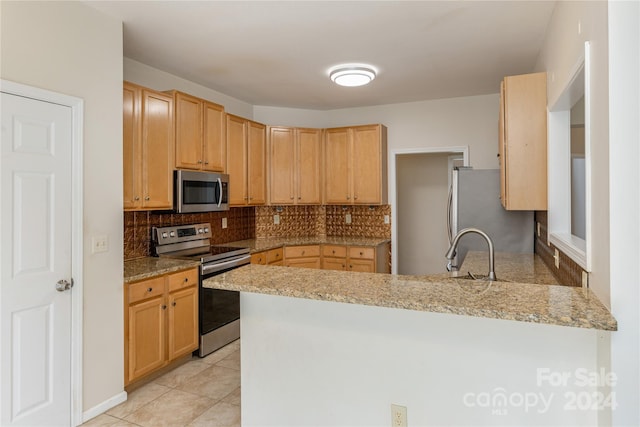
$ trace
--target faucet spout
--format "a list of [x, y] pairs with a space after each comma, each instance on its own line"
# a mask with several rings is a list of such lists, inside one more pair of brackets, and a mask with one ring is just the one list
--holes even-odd
[[494, 249], [493, 243], [490, 237], [486, 233], [479, 229], [475, 228], [466, 228], [457, 233], [452, 242], [448, 250], [445, 255], [445, 258], [449, 261], [447, 265], [448, 270], [451, 265], [452, 261], [456, 254], [456, 251], [460, 238], [466, 234], [470, 233], [474, 233], [478, 234], [483, 237], [486, 241], [488, 245], [489, 253], [489, 267], [488, 280], [493, 281], [497, 280], [495, 272]]

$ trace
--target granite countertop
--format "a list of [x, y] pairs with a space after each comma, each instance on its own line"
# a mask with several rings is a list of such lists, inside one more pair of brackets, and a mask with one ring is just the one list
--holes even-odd
[[179, 259], [164, 257], [145, 257], [124, 262], [124, 284], [129, 283], [150, 278], [164, 274], [200, 266], [200, 261]]
[[501, 281], [495, 282], [476, 281], [458, 278], [450, 278], [445, 274], [425, 276], [412, 276], [334, 271], [287, 267], [267, 266], [251, 264], [207, 279], [202, 283], [204, 287], [345, 303], [500, 319], [603, 330], [617, 330], [617, 321], [589, 289], [562, 286]]
[[[555, 277], [539, 256], [532, 253], [505, 253], [495, 252], [495, 272], [498, 280], [525, 283], [530, 283], [552, 285], [559, 285], [560, 283]], [[475, 275], [487, 275], [489, 269], [488, 252], [478, 251], [470, 251], [466, 256], [459, 270], [465, 276], [469, 271]]]
[[390, 239], [382, 238], [371, 238], [353, 237], [331, 236], [326, 237], [310, 236], [303, 237], [278, 238], [256, 239], [249, 239], [221, 244], [216, 246], [246, 247], [250, 249], [251, 253], [260, 252], [286, 246], [314, 245], [327, 244], [358, 246], [365, 246], [374, 247], [386, 242], [390, 242]]

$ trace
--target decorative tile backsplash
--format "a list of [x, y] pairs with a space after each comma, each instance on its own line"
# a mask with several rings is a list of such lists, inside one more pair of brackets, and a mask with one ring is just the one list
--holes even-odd
[[547, 244], [548, 240], [548, 222], [547, 211], [535, 211], [535, 219], [536, 223], [540, 223], [540, 237], [536, 233], [535, 244], [535, 253], [539, 255], [561, 284], [569, 286], [582, 287], [582, 275], [583, 269], [579, 265], [560, 250], [559, 249], [560, 263], [560, 268], [555, 268], [554, 252], [556, 248], [553, 244]]
[[[365, 237], [378, 237], [391, 238], [391, 224], [384, 224], [384, 216], [392, 213], [389, 205], [377, 206], [284, 206], [280, 207], [272, 206], [266, 206], [256, 207], [256, 239], [280, 237], [326, 236]], [[346, 224], [346, 214], [351, 214], [351, 224]], [[279, 216], [279, 224], [275, 224], [274, 215]]]
[[[153, 212], [124, 212], [124, 259], [128, 260], [151, 255], [151, 228], [155, 226], [169, 226], [199, 223], [210, 223], [212, 230], [212, 243], [219, 244], [240, 240], [255, 238], [255, 211], [253, 207], [233, 208], [228, 211], [191, 214], [159, 213]], [[222, 229], [222, 220], [227, 217], [227, 229]]]
[[[286, 237], [322, 236], [375, 237], [391, 238], [391, 225], [384, 222], [385, 215], [391, 215], [390, 205], [374, 206], [264, 206], [240, 208], [232, 208], [228, 211], [193, 214], [160, 213], [150, 212], [124, 212], [124, 259], [128, 260], [151, 255], [151, 228], [155, 226], [169, 226], [209, 222], [212, 227], [212, 243], [217, 244], [254, 238], [260, 239]], [[221, 224], [223, 217], [227, 217], [227, 228], [223, 230]], [[351, 214], [351, 224], [346, 223], [346, 214]], [[279, 215], [279, 224], [274, 224], [274, 215]]]

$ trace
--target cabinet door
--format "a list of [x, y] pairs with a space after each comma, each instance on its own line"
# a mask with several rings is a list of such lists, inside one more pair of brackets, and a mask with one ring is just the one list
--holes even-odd
[[337, 258], [325, 257], [323, 260], [323, 264], [322, 268], [326, 270], [332, 270], [345, 271], [346, 269], [346, 259], [344, 258]]
[[290, 267], [307, 268], [311, 268], [320, 269], [320, 257], [314, 258], [303, 258], [285, 259], [284, 264], [285, 266]]
[[170, 293], [168, 299], [168, 360], [170, 361], [178, 357], [188, 353], [198, 348], [198, 287], [195, 286]]
[[227, 144], [227, 172], [229, 175], [229, 203], [232, 205], [243, 205], [247, 204], [246, 182], [246, 163], [247, 159], [246, 148], [246, 120], [232, 115], [226, 115], [226, 122]]
[[209, 171], [225, 172], [226, 162], [225, 124], [224, 115], [224, 107], [210, 102], [204, 102], [204, 114], [203, 159], [204, 162], [203, 169]]
[[260, 205], [266, 203], [266, 126], [255, 122], [248, 122], [248, 138], [247, 142], [248, 160], [247, 167], [248, 179], [248, 203], [252, 205]]
[[140, 124], [141, 112], [141, 89], [134, 85], [129, 84], [125, 82], [123, 85], [123, 192], [124, 205], [123, 206], [125, 210], [134, 209], [140, 207], [141, 191], [141, 172], [140, 168], [142, 155], [141, 150], [141, 128]]
[[130, 305], [128, 309], [128, 324], [129, 356], [128, 364], [129, 370], [128, 383], [164, 365], [165, 361], [165, 311], [166, 307], [163, 302], [163, 297], [160, 296], [142, 303]]
[[273, 127], [269, 129], [269, 148], [270, 199], [270, 204], [283, 205], [295, 204], [294, 178], [295, 152], [294, 136], [295, 131], [291, 128], [279, 128]]
[[176, 155], [175, 168], [197, 169], [202, 169], [203, 157], [202, 155], [203, 105], [202, 101], [197, 98], [177, 92], [175, 96], [176, 127], [175, 151]]
[[355, 259], [350, 259], [348, 263], [348, 270], [351, 271], [362, 272], [366, 272], [375, 273], [375, 260]]
[[297, 129], [297, 164], [296, 178], [297, 198], [296, 203], [309, 204], [321, 204], [322, 200], [321, 192], [322, 178], [321, 180], [322, 136], [322, 130], [318, 129]]
[[506, 177], [505, 150], [504, 145], [505, 141], [504, 132], [505, 132], [504, 125], [504, 82], [501, 82], [500, 87], [500, 101], [499, 110], [498, 133], [499, 142], [498, 149], [498, 157], [500, 172], [500, 199], [503, 206], [505, 208], [507, 203], [506, 198]]
[[349, 179], [350, 172], [349, 165], [350, 154], [349, 131], [346, 127], [338, 129], [328, 129], [325, 134], [325, 171], [324, 175], [325, 185], [325, 202], [329, 204], [351, 204], [351, 187]]
[[174, 150], [174, 132], [173, 97], [143, 89], [142, 106], [143, 110], [142, 129], [142, 174], [143, 194], [142, 207], [149, 209], [171, 209], [173, 204], [173, 182]]
[[353, 147], [353, 199], [354, 203], [363, 204], [377, 204], [381, 203], [382, 196], [381, 191], [381, 167], [380, 126], [370, 126], [356, 127], [352, 129]]

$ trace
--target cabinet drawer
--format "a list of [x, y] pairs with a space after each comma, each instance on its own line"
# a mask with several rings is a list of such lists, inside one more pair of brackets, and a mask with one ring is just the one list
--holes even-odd
[[184, 288], [198, 284], [198, 269], [190, 269], [182, 272], [174, 273], [168, 276], [169, 292]]
[[370, 259], [374, 259], [375, 255], [375, 249], [370, 247], [349, 247], [349, 258]]
[[258, 264], [265, 265], [267, 262], [267, 255], [266, 251], [261, 252], [255, 253], [251, 255], [251, 263], [254, 264]]
[[288, 258], [315, 257], [320, 257], [320, 247], [317, 245], [310, 245], [308, 246], [293, 246], [285, 248], [285, 257]]
[[283, 248], [276, 248], [278, 249], [273, 249], [268, 251], [266, 256], [266, 260], [267, 264], [271, 264], [277, 262], [282, 261], [284, 257], [283, 256]]
[[321, 265], [320, 258], [303, 257], [305, 258], [299, 258], [289, 259], [285, 262], [285, 266], [290, 267], [307, 268], [320, 269]]
[[129, 298], [128, 302], [131, 304], [155, 296], [161, 296], [164, 292], [164, 276], [140, 282], [130, 284], [128, 290]]
[[323, 255], [326, 257], [330, 257], [345, 258], [347, 254], [347, 250], [345, 246], [328, 245], [324, 245], [323, 248]]

